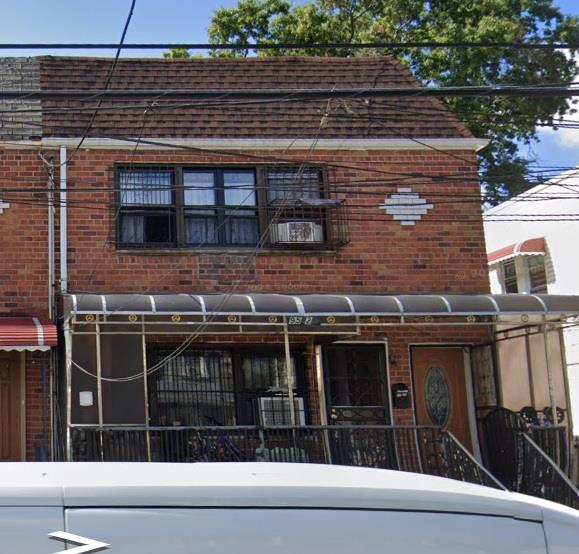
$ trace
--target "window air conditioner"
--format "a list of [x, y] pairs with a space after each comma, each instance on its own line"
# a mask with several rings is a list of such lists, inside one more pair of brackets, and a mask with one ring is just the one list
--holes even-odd
[[[258, 401], [260, 423], [265, 426], [277, 426], [292, 425], [289, 402], [289, 398], [285, 397], [262, 397], [257, 399]], [[300, 397], [294, 397], [294, 405], [296, 420], [296, 425], [305, 425], [304, 399]]]
[[323, 230], [321, 224], [311, 221], [291, 221], [277, 224], [275, 230], [276, 231], [273, 242], [280, 243], [319, 243], [323, 242]]

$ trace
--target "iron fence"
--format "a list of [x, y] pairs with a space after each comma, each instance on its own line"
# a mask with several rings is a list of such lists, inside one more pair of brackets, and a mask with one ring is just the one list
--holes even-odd
[[570, 477], [573, 482], [579, 487], [579, 436], [574, 436], [571, 451], [571, 455], [570, 466], [571, 464], [570, 473]]
[[503, 488], [458, 442], [451, 434], [436, 427], [404, 426], [301, 426], [265, 427], [261, 426], [203, 427], [75, 427], [71, 429], [70, 461], [143, 461], [166, 462], [251, 462], [262, 461], [331, 464], [400, 470], [440, 476], [498, 488]]
[[518, 492], [535, 496], [563, 504], [579, 510], [579, 491], [565, 474], [552, 459], [547, 456], [541, 449], [527, 434], [521, 433], [522, 454], [523, 460], [521, 485]]
[[516, 413], [503, 408], [499, 408], [488, 414], [483, 421], [487, 465], [492, 472], [507, 489], [561, 503], [579, 509], [579, 491], [565, 472], [569, 470], [566, 428], [561, 426], [541, 427], [529, 425]]

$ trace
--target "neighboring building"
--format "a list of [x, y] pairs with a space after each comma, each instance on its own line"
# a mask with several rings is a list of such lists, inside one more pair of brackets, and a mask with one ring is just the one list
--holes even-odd
[[[56, 327], [50, 322], [53, 292], [50, 275], [50, 258], [51, 244], [48, 233], [50, 214], [45, 190], [49, 179], [45, 165], [39, 157], [40, 102], [36, 100], [2, 100], [0, 122], [0, 228], [0, 461], [46, 459], [50, 456], [51, 422], [50, 388], [53, 381], [51, 348], [56, 345]], [[1, 63], [2, 91], [16, 91], [24, 89], [39, 89], [39, 64], [31, 59], [6, 59]], [[26, 143], [33, 146], [20, 146], [19, 141]]]
[[[579, 229], [579, 168], [566, 172], [543, 184], [535, 187], [485, 212], [485, 228], [492, 293], [554, 294], [579, 294], [579, 262], [574, 255]], [[577, 321], [571, 320], [563, 332], [572, 410], [579, 414], [579, 329], [576, 325]]]

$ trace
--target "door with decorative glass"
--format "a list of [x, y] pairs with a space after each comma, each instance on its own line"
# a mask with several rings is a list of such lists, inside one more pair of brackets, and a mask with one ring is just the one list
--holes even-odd
[[463, 348], [457, 347], [413, 347], [412, 352], [412, 364], [416, 421], [418, 425], [433, 425], [449, 431], [467, 448], [472, 451], [472, 440], [470, 429], [468, 406], [467, 386], [465, 372]]

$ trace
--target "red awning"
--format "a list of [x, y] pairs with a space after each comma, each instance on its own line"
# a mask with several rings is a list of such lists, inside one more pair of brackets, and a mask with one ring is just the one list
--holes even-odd
[[20, 351], [27, 350], [31, 351], [36, 350], [48, 350], [57, 344], [57, 334], [55, 325], [52, 322], [29, 316], [30, 317], [0, 317], [0, 350], [15, 350]]
[[487, 256], [489, 264], [494, 264], [521, 255], [544, 255], [546, 250], [544, 237], [540, 237], [530, 239], [501, 248], [490, 253]]

